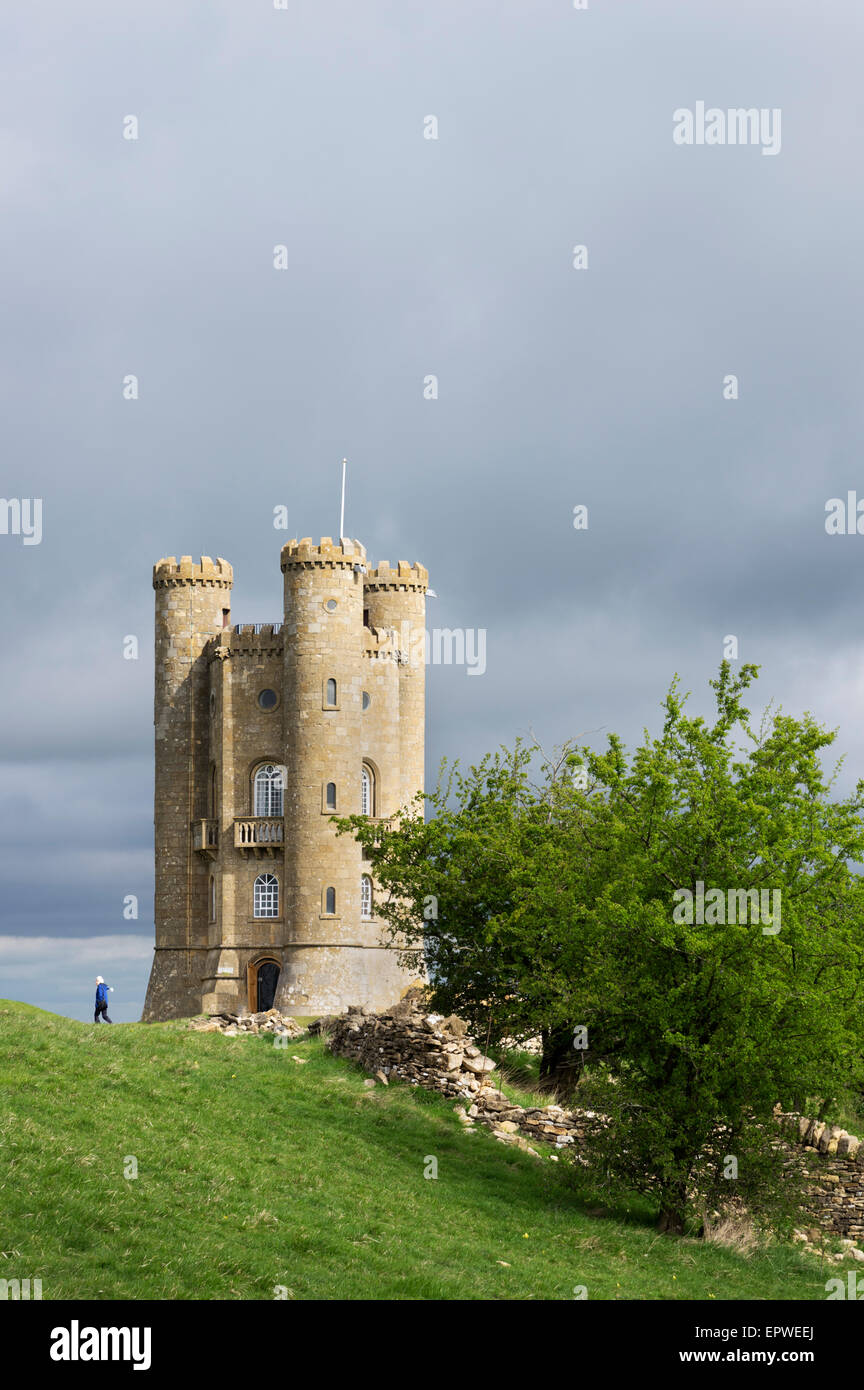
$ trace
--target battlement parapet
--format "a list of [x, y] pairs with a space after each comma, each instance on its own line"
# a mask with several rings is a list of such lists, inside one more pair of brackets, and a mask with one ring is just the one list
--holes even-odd
[[182, 556], [179, 562], [172, 556], [161, 559], [153, 568], [153, 589], [196, 584], [231, 589], [233, 582], [233, 567], [219, 556], [215, 562], [208, 556], [201, 556], [199, 564], [193, 563], [191, 556]]
[[207, 658], [222, 660], [230, 658], [248, 656], [283, 656], [282, 622], [268, 624], [260, 623], [237, 625], [232, 629], [226, 629], [211, 639], [206, 650]]
[[417, 591], [424, 592], [428, 587], [429, 578], [427, 569], [419, 563], [411, 564], [400, 560], [396, 567], [391, 567], [388, 561], [381, 561], [377, 567], [368, 571], [364, 578], [364, 589], [369, 592], [390, 591]]
[[398, 661], [399, 657], [399, 651], [396, 643], [399, 635], [391, 629], [364, 628], [363, 657], [369, 659], [376, 659]]
[[298, 540], [294, 539], [288, 542], [282, 548], [280, 562], [282, 572], [289, 569], [312, 568], [347, 568], [352, 569], [356, 566], [362, 566], [365, 570], [366, 560], [366, 549], [359, 541], [346, 539], [338, 543], [334, 543], [332, 537], [323, 537], [317, 545], [309, 537]]

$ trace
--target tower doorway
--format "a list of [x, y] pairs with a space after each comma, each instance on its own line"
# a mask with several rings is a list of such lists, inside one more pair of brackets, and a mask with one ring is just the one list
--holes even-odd
[[250, 967], [249, 1005], [254, 1012], [265, 1012], [273, 1007], [281, 971], [279, 963], [271, 958], [256, 963]]

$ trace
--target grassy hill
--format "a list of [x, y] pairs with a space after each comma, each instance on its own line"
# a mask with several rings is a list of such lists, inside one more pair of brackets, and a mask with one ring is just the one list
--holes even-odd
[[[398, 1084], [368, 1089], [362, 1074], [311, 1039], [277, 1049], [270, 1038], [191, 1033], [183, 1024], [92, 1026], [0, 1000], [0, 1241], [2, 1278], [42, 1278], [44, 1299], [273, 1299], [275, 1285], [285, 1285], [295, 1299], [572, 1299], [575, 1286], [585, 1285], [590, 1299], [825, 1299], [825, 1280], [834, 1272], [782, 1245], [759, 1250], [749, 1259], [721, 1247], [658, 1236], [643, 1215], [593, 1216], [561, 1182], [560, 1165], [503, 1147], [484, 1132], [465, 1135], [448, 1100]], [[423, 1178], [429, 1156], [437, 1158], [438, 1180]], [[123, 1177], [130, 1157], [137, 1159], [138, 1178]]]

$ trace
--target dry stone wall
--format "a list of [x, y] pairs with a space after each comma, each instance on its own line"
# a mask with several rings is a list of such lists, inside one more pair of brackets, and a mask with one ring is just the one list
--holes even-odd
[[504, 1095], [491, 1079], [495, 1066], [468, 1034], [463, 1019], [426, 1013], [421, 1006], [407, 1000], [378, 1015], [353, 1005], [343, 1015], [323, 1020], [312, 1026], [327, 1034], [329, 1048], [337, 1055], [353, 1059], [386, 1085], [391, 1075], [470, 1103], [461, 1113], [491, 1129], [498, 1140], [532, 1151], [529, 1140], [545, 1141], [560, 1149], [584, 1142], [606, 1119], [592, 1111], [566, 1111], [556, 1104], [540, 1108], [522, 1108]]
[[785, 1114], [780, 1117], [789, 1141], [800, 1146], [806, 1156], [805, 1165], [812, 1184], [811, 1212], [821, 1226], [853, 1241], [856, 1246], [864, 1245], [864, 1146], [859, 1139], [838, 1126], [831, 1126], [802, 1115]]

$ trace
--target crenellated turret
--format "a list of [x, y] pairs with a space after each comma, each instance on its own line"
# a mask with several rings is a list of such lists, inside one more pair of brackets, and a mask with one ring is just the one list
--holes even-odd
[[200, 1011], [200, 976], [192, 952], [207, 945], [207, 879], [204, 862], [192, 852], [190, 824], [205, 813], [201, 799], [206, 795], [208, 756], [208, 663], [204, 653], [208, 643], [230, 620], [230, 593], [233, 581], [232, 567], [225, 560], [202, 556], [198, 565], [185, 555], [178, 561], [173, 557], [161, 559], [152, 571], [155, 594], [155, 798], [154, 803], [156, 956], [144, 1010], [144, 1019], [180, 1016]]
[[350, 990], [353, 949], [369, 943], [369, 925], [361, 922], [361, 850], [350, 836], [337, 837], [330, 816], [361, 810], [361, 761], [363, 592], [362, 573], [366, 565], [365, 549], [358, 541], [336, 544], [327, 536], [315, 546], [309, 538], [291, 541], [282, 549], [281, 566], [284, 576], [284, 651], [285, 811], [289, 834], [286, 841], [286, 944], [292, 944], [279, 985], [277, 1007], [302, 1006], [307, 1013], [330, 1012]]
[[397, 799], [400, 806], [406, 805], [424, 787], [425, 765], [426, 592], [428, 588], [428, 571], [421, 565], [400, 561], [394, 569], [385, 560], [364, 576], [365, 603], [369, 624], [379, 629], [390, 629], [396, 633], [395, 643], [399, 651], [398, 681], [399, 685], [399, 755], [400, 783]]

